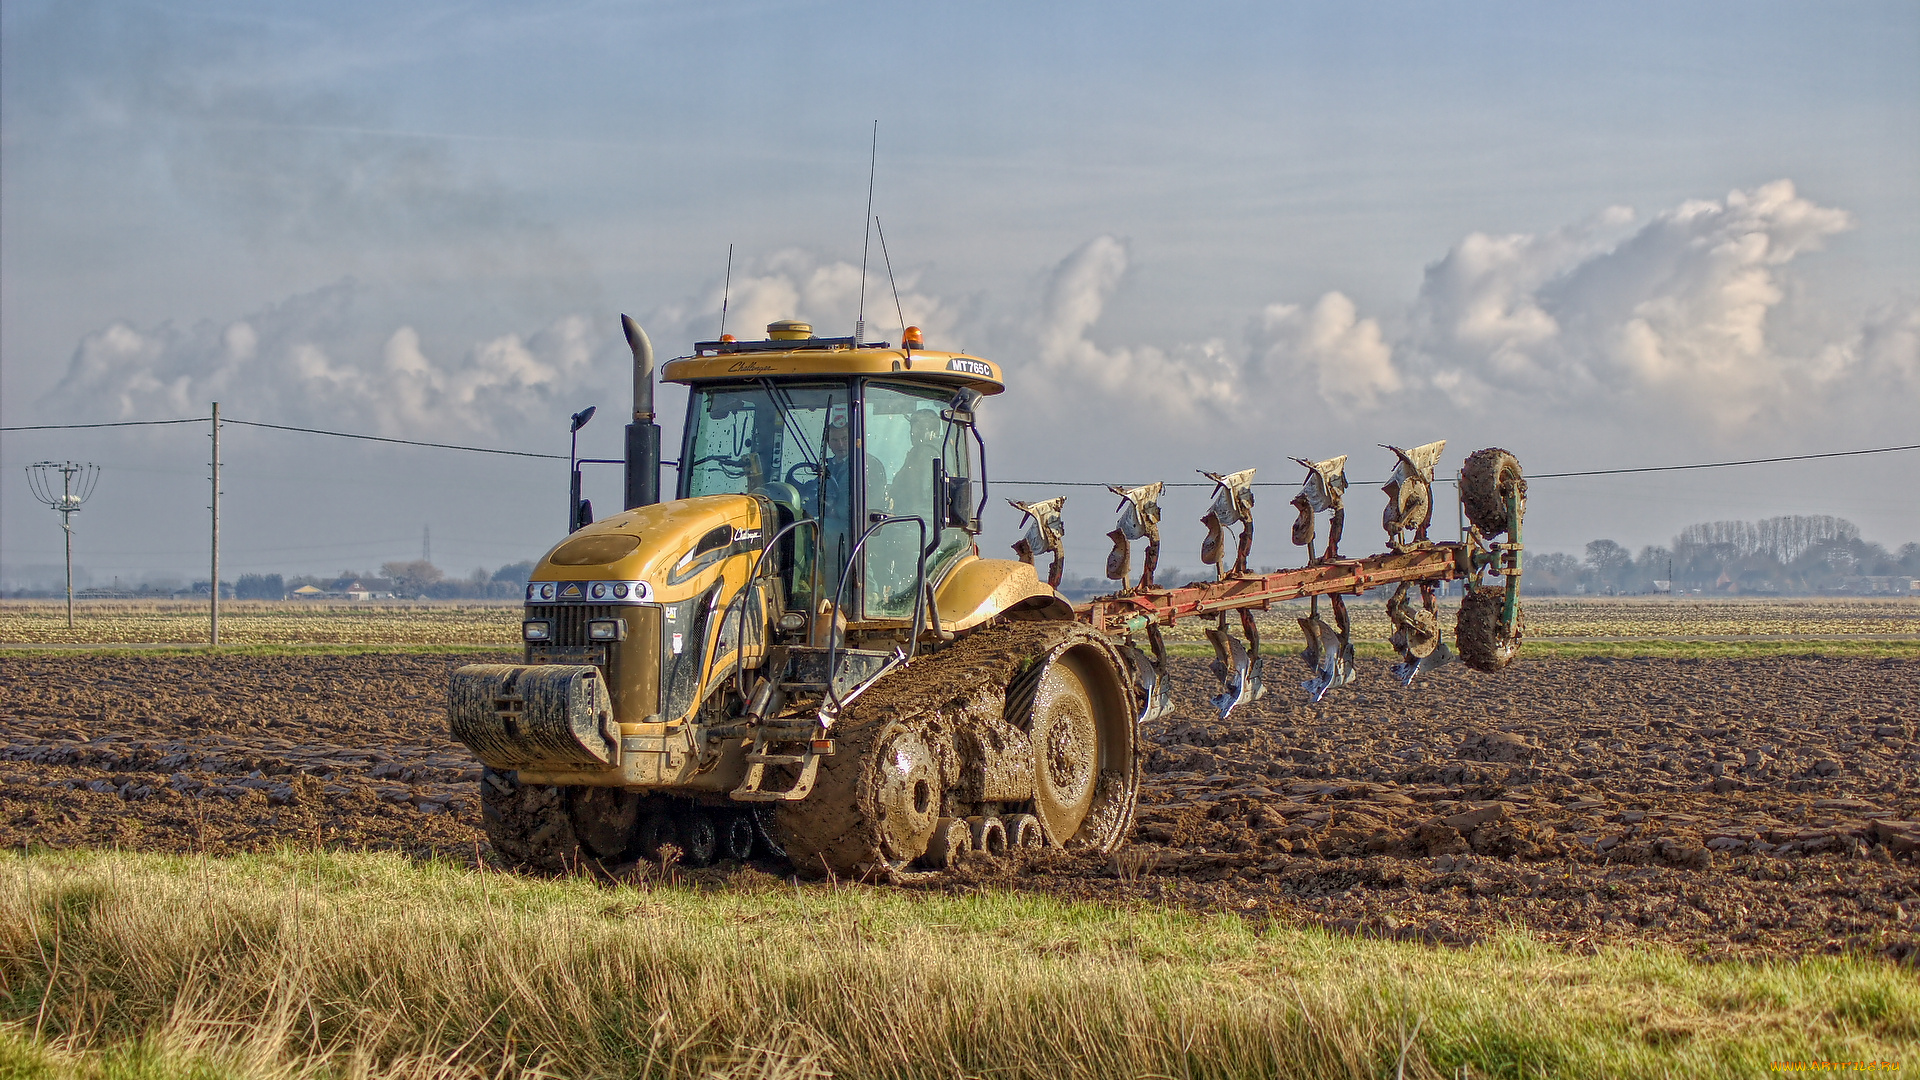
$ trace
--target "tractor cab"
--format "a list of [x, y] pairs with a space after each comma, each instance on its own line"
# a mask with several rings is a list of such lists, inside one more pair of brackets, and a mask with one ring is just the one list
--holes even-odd
[[761, 497], [773, 510], [767, 540], [786, 593], [786, 611], [833, 615], [852, 631], [910, 624], [925, 616], [927, 591], [974, 550], [986, 488], [978, 469], [985, 450], [974, 423], [974, 402], [1003, 389], [998, 368], [986, 359], [921, 349], [918, 330], [911, 327], [900, 346], [815, 336], [804, 321], [771, 323], [767, 340], [698, 342], [694, 354], [665, 363], [662, 377], [690, 387], [677, 498], [731, 494]]

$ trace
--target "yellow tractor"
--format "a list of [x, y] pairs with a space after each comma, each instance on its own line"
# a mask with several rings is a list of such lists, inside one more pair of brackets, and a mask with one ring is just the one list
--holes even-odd
[[659, 467], [651, 404], [651, 346], [629, 320], [638, 389], [628, 462], [630, 510], [578, 528], [540, 560], [526, 591], [525, 664], [465, 666], [451, 681], [451, 730], [483, 760], [483, 822], [496, 850], [517, 863], [558, 868], [584, 856], [610, 862], [652, 855], [671, 842], [689, 864], [783, 852], [801, 870], [870, 876], [1019, 844], [1112, 848], [1128, 833], [1137, 796], [1134, 693], [1119, 646], [1081, 622], [1027, 562], [981, 558], [974, 540], [986, 493], [974, 405], [1003, 388], [999, 366], [974, 356], [923, 349], [911, 330], [899, 347], [815, 336], [805, 322], [773, 323], [766, 341], [715, 340], [664, 366], [661, 377], [691, 389], [675, 499], [650, 503], [644, 487]]
[[[1342, 595], [1396, 582], [1404, 679], [1450, 657], [1432, 625], [1435, 582], [1472, 577], [1473, 635], [1460, 641], [1469, 664], [1491, 670], [1509, 663], [1520, 637], [1516, 584], [1524, 482], [1505, 451], [1480, 451], [1462, 475], [1463, 506], [1477, 527], [1457, 545], [1425, 540], [1433, 469], [1405, 480], [1427, 496], [1388, 524], [1394, 551], [1359, 561], [1328, 554], [1302, 570], [1254, 575], [1244, 566], [1252, 528], [1252, 472], [1209, 474], [1220, 487], [1208, 529], [1242, 526], [1233, 567], [1218, 534], [1208, 540], [1220, 579], [1168, 589], [1154, 585], [1159, 486], [1114, 490], [1127, 499], [1109, 572], [1123, 588], [1076, 611], [1058, 594], [1061, 499], [1014, 504], [1034, 522], [1014, 559], [982, 558], [976, 542], [988, 492], [976, 404], [1003, 389], [1001, 368], [984, 358], [927, 349], [913, 327], [898, 345], [816, 336], [806, 322], [774, 322], [765, 341], [710, 340], [662, 367], [661, 378], [690, 388], [674, 498], [659, 502], [660, 440], [653, 413], [653, 350], [638, 326], [623, 317], [635, 364], [635, 421], [627, 428], [626, 511], [592, 522], [575, 474], [570, 534], [541, 559], [526, 589], [523, 663], [463, 666], [450, 682], [450, 729], [483, 761], [482, 822], [496, 852], [514, 864], [542, 869], [660, 857], [668, 844], [688, 863], [781, 856], [802, 872], [872, 878], [950, 866], [972, 852], [1046, 846], [1108, 852], [1129, 836], [1139, 792], [1138, 724], [1169, 711], [1167, 659], [1158, 628], [1185, 616], [1215, 618], [1221, 713], [1265, 693], [1251, 610], [1285, 598], [1332, 595], [1340, 628], [1308, 627], [1313, 696], [1352, 678]], [[1146, 576], [1128, 587], [1124, 540], [1151, 534]], [[1227, 634], [1226, 612], [1241, 613], [1247, 647]], [[1052, 552], [1050, 581], [1038, 577], [1033, 558]], [[1508, 576], [1505, 590], [1478, 583], [1487, 571]], [[1407, 584], [1420, 584], [1426, 612], [1408, 602]]]

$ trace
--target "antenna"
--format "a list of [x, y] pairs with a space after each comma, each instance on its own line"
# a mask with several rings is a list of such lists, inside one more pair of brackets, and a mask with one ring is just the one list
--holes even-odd
[[906, 325], [890, 261], [890, 257], [884, 237], [884, 231], [877, 216], [873, 219], [875, 227], [882, 245], [883, 255], [888, 272], [889, 282], [896, 304], [896, 313], [899, 318], [904, 342]]
[[[857, 349], [864, 341], [864, 297], [869, 246], [871, 238], [871, 228], [865, 228], [863, 239], [863, 250], [859, 307], [854, 336], [854, 344]], [[877, 160], [877, 131], [878, 123], [877, 118], [873, 123], [872, 144], [870, 148], [870, 164], [869, 187], [865, 222], [863, 226], [870, 226], [873, 221], [872, 209], [875, 167]]]
[[[61, 514], [62, 526], [65, 533], [66, 564], [67, 624], [70, 630], [74, 628], [73, 611], [72, 535], [71, 514], [78, 512], [96, 485], [100, 470], [98, 465], [80, 463], [43, 461], [27, 466], [31, 489], [36, 498]], [[57, 490], [52, 482], [56, 473], [61, 478]]]
[[727, 319], [728, 303], [730, 295], [730, 276], [734, 245], [729, 243], [725, 280], [723, 287], [723, 299], [720, 324], [720, 337], [724, 338]]

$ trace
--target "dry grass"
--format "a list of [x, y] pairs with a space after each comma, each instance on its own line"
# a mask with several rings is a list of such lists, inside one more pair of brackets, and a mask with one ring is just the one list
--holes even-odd
[[685, 1077], [1394, 1077], [1755, 1075], [1776, 1060], [1896, 1060], [1920, 1040], [1920, 991], [1909, 973], [1863, 959], [1707, 964], [1657, 949], [1573, 955], [1515, 936], [1465, 951], [1372, 941], [1153, 908], [1099, 908], [1026, 895], [928, 896], [897, 889], [794, 887], [764, 876], [724, 891], [537, 881], [371, 855], [303, 853], [209, 861], [97, 852], [0, 856], [0, 1075], [297, 1077], [636, 1076]]

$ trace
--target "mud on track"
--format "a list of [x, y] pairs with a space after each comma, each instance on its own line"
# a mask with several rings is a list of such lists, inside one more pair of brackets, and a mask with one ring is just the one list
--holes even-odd
[[[1413, 691], [1392, 684], [1380, 663], [1363, 662], [1362, 680], [1315, 707], [1300, 700], [1298, 660], [1273, 662], [1270, 697], [1218, 723], [1207, 708], [1204, 663], [1178, 660], [1185, 685], [1175, 718], [1153, 726], [1136, 841], [1111, 859], [1044, 854], [1022, 862], [982, 860], [919, 889], [1008, 887], [1097, 900], [1140, 900], [1318, 922], [1363, 933], [1466, 943], [1513, 924], [1564, 943], [1662, 940], [1717, 953], [1798, 953], [1852, 949], [1912, 960], [1920, 953], [1920, 789], [1920, 663], [1807, 657], [1758, 660], [1530, 660], [1497, 677], [1444, 668]], [[254, 657], [201, 655], [0, 657], [0, 844], [222, 853], [293, 844], [385, 849], [471, 861], [482, 854], [473, 760], [444, 734], [446, 673], [481, 656], [417, 655]], [[730, 870], [700, 871], [696, 879], [723, 888]]]

